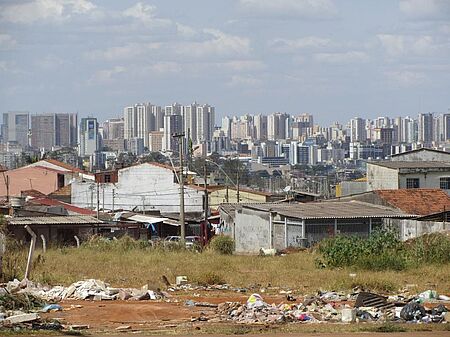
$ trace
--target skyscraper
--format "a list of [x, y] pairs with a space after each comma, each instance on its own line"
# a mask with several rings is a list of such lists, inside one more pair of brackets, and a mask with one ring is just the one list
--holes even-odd
[[275, 113], [268, 116], [268, 140], [273, 140], [286, 139], [286, 120], [291, 117], [286, 113]]
[[254, 120], [255, 136], [256, 139], [262, 141], [267, 140], [267, 130], [268, 132], [267, 126], [268, 128], [267, 121], [267, 117], [268, 116], [259, 114], [259, 115], [254, 116]]
[[353, 118], [350, 123], [350, 127], [351, 131], [350, 138], [351, 142], [365, 142], [367, 139], [367, 134], [365, 125], [367, 121], [361, 118]]
[[29, 121], [29, 112], [22, 111], [24, 112], [8, 112], [3, 114], [3, 118], [2, 133], [4, 143], [9, 142], [16, 142], [23, 147], [26, 147], [28, 144], [28, 134], [30, 126]]
[[80, 142], [79, 147], [79, 156], [83, 157], [93, 155], [99, 148], [98, 125], [97, 118], [87, 117], [89, 118], [82, 118], [80, 123], [79, 134], [79, 138]]
[[420, 113], [418, 116], [418, 142], [425, 144], [430, 144], [433, 140], [433, 113]]
[[47, 113], [45, 114], [31, 115], [31, 147], [38, 149], [51, 150], [54, 146], [61, 147], [71, 147], [76, 146], [77, 142], [77, 113]]
[[210, 143], [212, 139], [214, 130], [215, 122], [215, 108], [207, 104], [201, 106], [197, 106], [197, 131], [196, 129], [197, 137], [197, 143]]
[[148, 146], [148, 134], [156, 129], [155, 117], [154, 112], [157, 112], [158, 109], [154, 109], [154, 105], [150, 103], [143, 103], [137, 104], [124, 108], [124, 139], [141, 138], [144, 142], [144, 146]]

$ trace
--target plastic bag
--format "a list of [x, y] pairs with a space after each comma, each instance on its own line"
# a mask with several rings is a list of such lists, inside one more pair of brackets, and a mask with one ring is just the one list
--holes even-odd
[[424, 307], [418, 303], [412, 302], [413, 303], [409, 303], [404, 306], [400, 313], [400, 317], [406, 321], [419, 320], [425, 316], [426, 316], [426, 312]]

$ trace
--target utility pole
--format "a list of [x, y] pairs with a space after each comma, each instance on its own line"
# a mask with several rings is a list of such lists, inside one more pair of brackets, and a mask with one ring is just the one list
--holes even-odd
[[237, 199], [237, 203], [241, 202], [240, 201], [240, 194], [239, 177], [239, 158], [237, 158], [237, 184], [236, 182], [237, 188], [236, 195]]
[[114, 214], [115, 204], [115, 189], [112, 189], [112, 211]]
[[142, 209], [144, 216], [145, 214], [145, 196], [142, 196]]
[[179, 172], [180, 194], [180, 228], [181, 244], [184, 245], [185, 239], [185, 225], [184, 202], [184, 190], [183, 157], [183, 152], [184, 148], [183, 144], [184, 134], [182, 133], [180, 134], [174, 134], [173, 137], [178, 138], [179, 144], [179, 152], [180, 168]]
[[105, 208], [105, 187], [103, 183], [102, 185], [102, 209], [104, 212]]
[[204, 185], [205, 201], [205, 205], [204, 203], [205, 211], [204, 209], [205, 215], [205, 224], [206, 226], [208, 222], [209, 208], [209, 197], [208, 193], [207, 172], [207, 163], [205, 160], [204, 167]]
[[100, 206], [99, 193], [99, 184], [97, 181], [97, 209], [96, 216], [98, 220], [99, 218], [99, 210]]
[[90, 209], [92, 210], [94, 209], [93, 204], [93, 194], [94, 186], [92, 185], [91, 184], [89, 188], [91, 193], [90, 204]]

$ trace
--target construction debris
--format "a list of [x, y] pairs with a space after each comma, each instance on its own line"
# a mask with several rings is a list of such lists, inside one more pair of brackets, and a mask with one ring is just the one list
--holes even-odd
[[[303, 302], [295, 304], [282, 303], [278, 305], [265, 303], [260, 294], [252, 294], [244, 305], [238, 302], [228, 302], [219, 304], [216, 312], [218, 321], [231, 321], [244, 324], [300, 322], [342, 322], [346, 323], [370, 321], [388, 321], [434, 323], [444, 322], [448, 311], [447, 307], [442, 303], [431, 310], [427, 310], [421, 304], [417, 303], [422, 297], [416, 296], [408, 302], [389, 302], [387, 297], [367, 292], [345, 296], [332, 292], [326, 292], [313, 297], [305, 298]], [[353, 308], [351, 302], [355, 303]]]

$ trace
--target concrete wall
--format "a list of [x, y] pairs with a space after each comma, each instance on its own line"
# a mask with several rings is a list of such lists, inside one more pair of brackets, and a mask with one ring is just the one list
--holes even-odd
[[[110, 210], [112, 208], [113, 188], [114, 190], [114, 209], [135, 210], [141, 211], [143, 207], [147, 210], [157, 210], [168, 213], [178, 213], [180, 209], [179, 206], [179, 184], [174, 181], [174, 173], [169, 169], [147, 163], [133, 166], [119, 170], [117, 184], [110, 183], [100, 184], [99, 191], [100, 208], [103, 208], [103, 197], [104, 199], [104, 208]], [[91, 205], [91, 194], [93, 198], [94, 209], [96, 206], [97, 185], [92, 182], [85, 182], [78, 180], [72, 183], [72, 204], [80, 207], [89, 208]], [[185, 187], [185, 212], [203, 212], [203, 198], [204, 192], [198, 190]]]
[[403, 241], [423, 235], [429, 233], [437, 232], [446, 230], [450, 230], [450, 224], [442, 222], [422, 221], [412, 220], [406, 219], [408, 220], [391, 220], [389, 224], [396, 227], [399, 231], [400, 235], [400, 239]]
[[339, 184], [339, 188], [336, 188], [336, 197], [346, 196], [356, 194], [363, 193], [367, 191], [367, 186], [368, 186], [366, 181], [344, 181]]
[[258, 254], [261, 248], [265, 249], [270, 248], [271, 233], [270, 232], [270, 222], [268, 214], [247, 209], [243, 209], [242, 212], [236, 212], [235, 223], [235, 249], [236, 253], [254, 254]]
[[393, 161], [442, 161], [449, 162], [450, 160], [450, 153], [441, 153], [433, 151], [422, 150], [422, 151], [401, 154], [396, 156], [391, 157], [392, 162]]
[[[446, 177], [450, 177], [450, 171], [448, 172], [438, 172], [418, 173], [399, 173], [399, 188], [406, 188], [407, 184], [406, 185], [407, 178], [420, 178], [420, 188], [440, 188], [440, 178]], [[450, 194], [450, 190], [444, 190], [449, 194]]]
[[[216, 208], [222, 203], [226, 203], [226, 188], [220, 189], [209, 193], [209, 203], [211, 208]], [[265, 202], [267, 198], [265, 195], [254, 193], [247, 191], [240, 191], [240, 202], [246, 203]], [[237, 203], [237, 190], [230, 188], [228, 190], [228, 203]]]
[[384, 189], [399, 189], [398, 180], [398, 172], [396, 169], [392, 169], [377, 165], [369, 163], [367, 163], [367, 191], [373, 190]]

